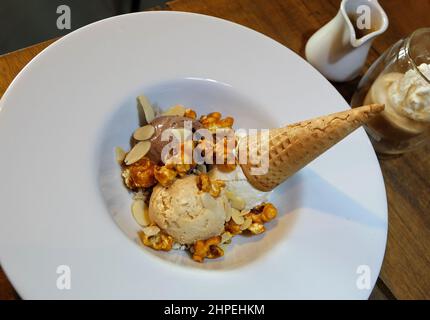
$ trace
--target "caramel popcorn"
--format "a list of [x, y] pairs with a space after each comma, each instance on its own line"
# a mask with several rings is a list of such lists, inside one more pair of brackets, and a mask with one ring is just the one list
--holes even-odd
[[220, 180], [211, 180], [207, 174], [205, 173], [201, 173], [197, 178], [197, 185], [200, 190], [208, 193], [215, 198], [219, 197], [221, 193], [223, 187], [225, 187], [225, 182], [224, 182]]
[[263, 233], [266, 230], [263, 224], [254, 222], [249, 223], [249, 220], [251, 220], [251, 214], [248, 214], [244, 216], [245, 218], [242, 225], [238, 224], [232, 219], [225, 224], [225, 230], [233, 235], [237, 235], [242, 233], [244, 231], [249, 231], [251, 234], [256, 235]]
[[163, 166], [156, 166], [154, 172], [155, 178], [162, 186], [166, 187], [171, 185], [175, 181], [178, 176], [182, 178], [189, 174], [196, 165], [194, 164], [185, 163], [185, 157], [182, 152], [182, 156], [175, 156], [169, 159], [168, 163]]
[[225, 230], [233, 235], [237, 235], [242, 233], [243, 230], [242, 230], [240, 225], [233, 221], [235, 220], [231, 219], [225, 224]]
[[266, 229], [265, 228], [263, 224], [257, 223], [253, 223], [246, 229], [249, 231], [254, 235], [257, 235], [265, 232]]
[[193, 166], [189, 164], [176, 164], [174, 167], [174, 168], [179, 176], [181, 177], [185, 177], [190, 171], [194, 166]]
[[155, 166], [153, 162], [148, 159], [145, 157], [130, 165], [124, 165], [122, 175], [123, 176], [125, 185], [130, 189], [147, 188], [151, 187], [157, 183], [154, 176], [154, 172]]
[[[186, 152], [186, 148], [185, 143], [182, 143], [181, 148], [181, 153], [171, 157], [166, 165], [169, 169], [173, 169], [177, 172], [180, 177], [184, 177], [185, 176], [196, 166], [193, 162], [192, 155], [187, 153]], [[188, 146], [188, 150], [191, 150], [191, 153], [192, 153], [193, 147], [193, 142], [191, 141], [186, 142], [191, 144]]]
[[197, 115], [195, 111], [191, 109], [186, 109], [184, 115], [184, 117], [187, 117], [192, 119], [196, 119]]
[[217, 164], [218, 169], [223, 172], [227, 173], [231, 172], [235, 170], [237, 166], [236, 164]]
[[244, 231], [248, 231], [254, 235], [257, 235], [265, 232], [264, 223], [268, 222], [272, 220], [276, 217], [277, 213], [277, 209], [270, 203], [266, 203], [258, 206], [242, 216], [238, 217], [241, 220], [236, 219], [232, 219], [228, 221], [225, 225], [225, 230], [235, 235], [240, 234]]
[[237, 161], [236, 157], [234, 153], [236, 145], [236, 140], [233, 141], [232, 145], [229, 144], [229, 139], [236, 139], [233, 137], [224, 137], [222, 141], [216, 142], [214, 150], [214, 159], [217, 166], [221, 171], [226, 172], [230, 172], [235, 170], [237, 165], [236, 163]]
[[234, 118], [230, 117], [225, 117], [227, 118], [221, 119], [215, 124], [220, 128], [231, 128], [233, 126], [234, 122]]
[[277, 216], [277, 210], [272, 203], [265, 203], [251, 210], [251, 217], [253, 222], [256, 223], [263, 224], [272, 220]]
[[[184, 141], [181, 146], [175, 144], [175, 149], [170, 152], [168, 159], [164, 158], [165, 164], [161, 164], [158, 153], [158, 144], [152, 145], [152, 138], [158, 129], [150, 124], [139, 128], [133, 134], [133, 148], [127, 153], [119, 148], [115, 149], [116, 159], [121, 166], [125, 185], [135, 193], [131, 211], [135, 220], [142, 228], [138, 235], [142, 244], [155, 250], [168, 251], [174, 249], [189, 250], [194, 261], [202, 263], [206, 258], [215, 259], [223, 256], [225, 247], [233, 237], [239, 234], [257, 235], [266, 231], [264, 224], [277, 217], [277, 209], [270, 203], [264, 203], [250, 210], [245, 200], [226, 190], [226, 182], [209, 177], [207, 165], [214, 164], [220, 171], [227, 172], [234, 171], [238, 164], [236, 157], [237, 140], [233, 129], [234, 119], [230, 117], [225, 117], [219, 112], [213, 112], [198, 118], [196, 111], [177, 104], [162, 114], [193, 119], [193, 133], [202, 127], [208, 129], [209, 133], [197, 135], [197, 139], [189, 139], [190, 133], [184, 128], [175, 128], [174, 134], [178, 141]], [[181, 184], [188, 181], [192, 189], [194, 197], [203, 204], [204, 213], [210, 216], [213, 205], [215, 220], [206, 219], [206, 224], [200, 224], [190, 229], [207, 228], [208, 232], [193, 237], [189, 240], [183, 240], [187, 245], [176, 243], [172, 236], [176, 237], [175, 230], [165, 227], [161, 229], [157, 224], [156, 215], [149, 217], [149, 199], [152, 195], [153, 187], [158, 183], [170, 191], [177, 188], [181, 191], [176, 194], [180, 198], [187, 198], [189, 190]], [[145, 97], [139, 99], [147, 122], [153, 121], [155, 115], [154, 111]], [[201, 155], [206, 161], [202, 162], [193, 158], [197, 151], [202, 151], [196, 155]], [[195, 213], [197, 206], [190, 205], [186, 214]], [[160, 213], [169, 208], [163, 198]], [[196, 240], [211, 236], [215, 234], [221, 234], [205, 240]], [[215, 232], [208, 229], [216, 224]], [[147, 156], [149, 151], [155, 151], [156, 157], [151, 153]], [[184, 227], [175, 221], [179, 229]], [[158, 186], [155, 190], [166, 191]], [[172, 186], [175, 179], [184, 178], [179, 180]]]
[[221, 113], [217, 112], [213, 112], [209, 114], [201, 117], [200, 116], [200, 121], [204, 127], [212, 131], [213, 131], [219, 128], [230, 128], [232, 127], [234, 123], [234, 119], [231, 117], [227, 117], [223, 119]]
[[167, 187], [169, 186], [176, 180], [177, 172], [174, 168], [166, 166], [156, 166], [154, 172], [155, 179], [159, 182], [162, 186]]
[[198, 262], [203, 262], [205, 258], [211, 259], [215, 259], [220, 257], [224, 255], [224, 251], [219, 247], [222, 239], [220, 235], [206, 240], [198, 240], [193, 246], [193, 254], [192, 259]]
[[154, 235], [151, 236], [147, 236], [143, 231], [138, 233], [140, 239], [142, 243], [146, 246], [159, 251], [169, 251], [172, 249], [173, 245], [174, 242], [172, 237], [171, 236], [166, 234], [161, 231]]

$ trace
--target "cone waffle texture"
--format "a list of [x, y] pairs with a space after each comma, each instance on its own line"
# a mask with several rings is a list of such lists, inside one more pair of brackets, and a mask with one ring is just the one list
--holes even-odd
[[[261, 144], [264, 139], [257, 138], [251, 139], [244, 139], [239, 142], [239, 150], [247, 149], [249, 155], [251, 147], [255, 150], [261, 150], [258, 156], [263, 156], [269, 154], [268, 161], [268, 169], [266, 173], [257, 175], [255, 173], [255, 166], [251, 163], [241, 164], [244, 173], [250, 183], [256, 188], [262, 191], [268, 191], [272, 190], [287, 179], [358, 128], [367, 122], [379, 113], [384, 110], [384, 105], [369, 105], [338, 113], [290, 125], [283, 128], [273, 129], [269, 131], [269, 142], [263, 149]], [[245, 147], [240, 145], [244, 143], [248, 144]]]

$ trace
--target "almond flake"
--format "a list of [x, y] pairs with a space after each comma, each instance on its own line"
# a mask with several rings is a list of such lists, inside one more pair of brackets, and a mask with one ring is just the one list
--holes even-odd
[[143, 231], [147, 237], [155, 236], [156, 235], [160, 232], [160, 228], [156, 226], [150, 226], [145, 228], [144, 227]]
[[137, 143], [127, 155], [125, 158], [125, 163], [126, 165], [130, 165], [138, 161], [144, 157], [148, 152], [150, 150], [151, 144], [149, 141], [143, 141], [138, 143]]
[[155, 132], [155, 128], [151, 125], [148, 125], [141, 127], [136, 130], [133, 135], [134, 139], [140, 141], [148, 140], [149, 139], [153, 136]]
[[147, 227], [151, 222], [149, 218], [148, 212], [148, 208], [143, 200], [135, 200], [132, 205], [132, 213], [134, 218], [139, 225], [143, 227]]
[[229, 203], [228, 204], [228, 200], [226, 200], [224, 204], [224, 207], [226, 215], [225, 221], [228, 222], [231, 220], [232, 213], [232, 209]]
[[249, 228], [251, 226], [252, 222], [252, 218], [250, 217], [246, 217], [244, 222], [240, 227], [241, 230], [245, 230]]
[[240, 216], [245, 216], [250, 213], [250, 210], [243, 210], [240, 212]]
[[232, 239], [233, 235], [229, 232], [224, 232], [221, 236], [221, 244], [223, 244], [228, 242]]
[[115, 150], [116, 161], [120, 164], [122, 164], [123, 163], [126, 156], [126, 152], [120, 147], [116, 147]]
[[240, 211], [234, 208], [232, 208], [232, 218], [234, 222], [238, 225], [242, 225], [244, 223], [245, 219], [240, 215]]
[[230, 201], [232, 207], [240, 211], [244, 209], [246, 205], [245, 201], [241, 198], [235, 195], [230, 192], [228, 197]]
[[146, 122], [149, 123], [155, 118], [155, 114], [154, 110], [149, 101], [147, 97], [143, 95], [142, 95], [138, 97], [137, 98], [138, 104], [140, 105], [144, 113]]

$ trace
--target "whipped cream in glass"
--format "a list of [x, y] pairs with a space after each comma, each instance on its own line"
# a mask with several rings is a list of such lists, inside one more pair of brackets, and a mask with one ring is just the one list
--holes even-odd
[[421, 64], [418, 68], [420, 73], [413, 69], [409, 70], [405, 74], [397, 72], [388, 73], [383, 75], [376, 80], [369, 91], [364, 104], [378, 103], [382, 103], [386, 105], [386, 109], [383, 116], [395, 126], [411, 134], [418, 134], [427, 130], [430, 123], [430, 83], [422, 76], [427, 76], [430, 80], [430, 64]]
[[385, 111], [367, 126], [366, 129], [377, 152], [384, 154], [399, 154], [414, 149], [430, 138], [430, 29], [419, 29], [408, 38], [398, 42], [375, 62], [360, 82], [359, 87], [352, 100], [352, 107], [376, 103], [385, 104]]

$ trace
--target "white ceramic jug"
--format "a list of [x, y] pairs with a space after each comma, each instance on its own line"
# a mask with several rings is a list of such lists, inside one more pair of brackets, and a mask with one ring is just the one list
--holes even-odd
[[332, 20], [313, 35], [309, 40], [306, 46], [306, 59], [328, 79], [333, 81], [340, 82], [352, 80], [359, 75], [365, 63], [369, 50], [374, 39], [379, 35], [385, 32], [389, 24], [387, 15], [377, 0], [342, 0], [339, 12]]

